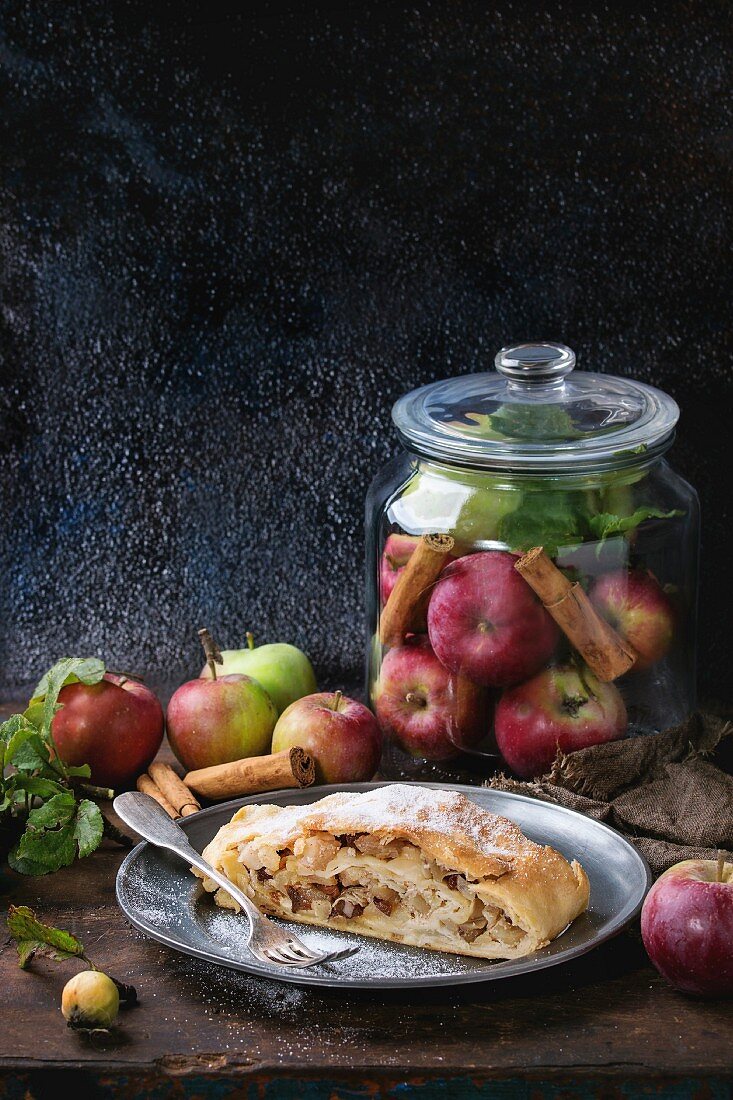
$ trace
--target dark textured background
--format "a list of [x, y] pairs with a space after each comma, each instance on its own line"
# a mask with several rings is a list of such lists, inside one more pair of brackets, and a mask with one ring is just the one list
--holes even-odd
[[229, 645], [249, 627], [263, 640], [289, 639], [306, 647], [329, 682], [356, 678], [362, 653], [362, 504], [368, 482], [395, 445], [388, 412], [397, 395], [432, 378], [486, 368], [498, 345], [527, 338], [562, 339], [575, 348], [584, 367], [639, 377], [671, 391], [684, 410], [672, 461], [701, 491], [704, 514], [701, 642], [703, 694], [730, 695], [729, 520], [731, 377], [732, 125], [730, 7], [716, 2], [616, 5], [293, 3], [2, 3], [3, 108], [0, 114], [2, 335], [0, 592], [2, 685], [12, 691], [63, 653], [100, 652], [114, 665], [174, 680], [199, 664], [194, 629], [205, 622]]

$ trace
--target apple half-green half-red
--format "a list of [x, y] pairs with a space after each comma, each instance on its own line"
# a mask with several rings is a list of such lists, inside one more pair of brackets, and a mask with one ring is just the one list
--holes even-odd
[[[252, 636], [248, 634], [248, 647], [237, 650], [222, 650], [223, 663], [217, 666], [217, 675], [222, 676], [236, 673], [248, 675], [258, 681], [271, 697], [279, 715], [294, 701], [317, 691], [316, 677], [309, 658], [299, 648], [287, 643], [271, 643], [255, 647]], [[211, 673], [207, 664], [201, 672], [201, 677], [210, 678]]]
[[256, 679], [240, 674], [229, 674], [212, 679], [200, 678], [185, 682], [171, 697], [166, 716], [168, 739], [177, 758], [189, 771], [268, 753], [277, 713], [270, 696]]
[[340, 692], [312, 694], [293, 703], [278, 720], [273, 737], [272, 752], [278, 752], [298, 745], [312, 754], [315, 760], [317, 782], [329, 784], [366, 781], [371, 779], [378, 767], [381, 754], [382, 736], [376, 719], [370, 710], [360, 702], [342, 696]]
[[66, 764], [76, 766], [88, 764], [91, 770], [90, 781], [99, 785], [120, 789], [130, 785], [147, 767], [159, 749], [163, 735], [163, 709], [155, 695], [146, 685], [107, 672], [99, 683], [88, 685], [79, 682], [65, 686], [59, 694], [58, 701], [61, 705], [52, 722], [52, 735], [60, 757]]

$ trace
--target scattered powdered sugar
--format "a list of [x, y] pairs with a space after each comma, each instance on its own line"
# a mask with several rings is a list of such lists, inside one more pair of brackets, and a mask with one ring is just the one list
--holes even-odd
[[[358, 944], [359, 948], [357, 954], [342, 962], [309, 968], [308, 973], [316, 977], [338, 978], [339, 974], [351, 980], [366, 981], [379, 978], [402, 979], [458, 974], [491, 963], [447, 953], [412, 947], [329, 929], [278, 920], [277, 924], [303, 939], [314, 950], [331, 951]], [[251, 956], [243, 943], [243, 918], [237, 914], [211, 905], [206, 914], [203, 910], [207, 902], [202, 900], [199, 916], [208, 935], [235, 960], [250, 960]]]

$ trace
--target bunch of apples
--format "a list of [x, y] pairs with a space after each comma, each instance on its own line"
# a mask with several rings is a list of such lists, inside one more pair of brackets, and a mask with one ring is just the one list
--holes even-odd
[[192, 770], [300, 746], [313, 754], [319, 783], [353, 782], [371, 779], [381, 756], [381, 733], [372, 713], [363, 704], [343, 696], [341, 692], [319, 693], [312, 665], [304, 653], [292, 645], [277, 643], [255, 648], [250, 634], [244, 650], [222, 651], [220, 664], [210, 659], [199, 677], [182, 685], [172, 696], [167, 711], [167, 732], [172, 749], [183, 765]]
[[[621, 693], [613, 683], [601, 683], [581, 662], [564, 660], [559, 629], [531, 588], [514, 568], [517, 556], [505, 550], [486, 550], [456, 558], [444, 568], [432, 590], [427, 612], [427, 634], [414, 635], [385, 653], [374, 695], [374, 706], [382, 728], [411, 756], [442, 761], [476, 745], [489, 733], [488, 702], [494, 701], [494, 731], [499, 751], [512, 770], [526, 779], [547, 772], [559, 750], [569, 752], [624, 736], [628, 719]], [[636, 650], [635, 672], [649, 668], [666, 654], [673, 639], [674, 619], [672, 605], [656, 579], [644, 570], [623, 568], [600, 575], [591, 585], [589, 596], [595, 607]], [[381, 603], [385, 603], [420, 540], [409, 535], [393, 534], [387, 539], [380, 569]]]
[[97, 684], [70, 683], [59, 693], [60, 708], [51, 726], [56, 748], [66, 764], [89, 764], [92, 782], [118, 790], [128, 787], [144, 772], [159, 750], [166, 727], [171, 748], [188, 771], [300, 746], [314, 755], [318, 780], [323, 783], [362, 781], [372, 778], [381, 756], [381, 732], [373, 714], [362, 704], [336, 693], [318, 693], [314, 670], [306, 654], [292, 644], [274, 643], [256, 647], [250, 634], [245, 648], [220, 652], [220, 660], [206, 664], [199, 676], [182, 684], [171, 697], [166, 714], [154, 692], [136, 679], [109, 673]]

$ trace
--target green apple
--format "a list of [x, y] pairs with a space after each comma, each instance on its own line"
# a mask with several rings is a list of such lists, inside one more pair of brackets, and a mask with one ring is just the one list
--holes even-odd
[[[279, 716], [292, 702], [318, 691], [314, 670], [307, 656], [295, 646], [285, 643], [273, 643], [256, 647], [252, 634], [247, 632], [247, 649], [220, 651], [224, 662], [216, 667], [218, 675], [243, 674], [254, 679], [265, 689], [272, 700]], [[208, 664], [201, 672], [201, 677], [211, 677]]]

